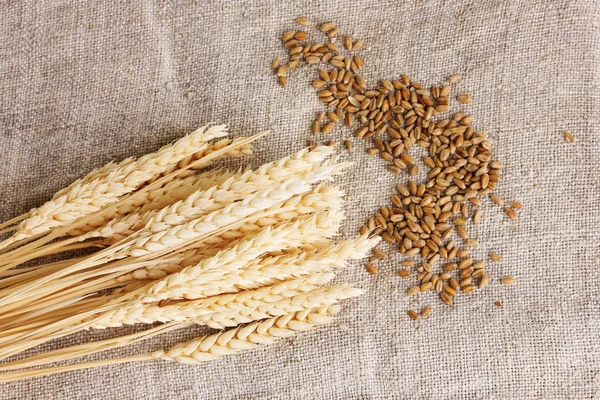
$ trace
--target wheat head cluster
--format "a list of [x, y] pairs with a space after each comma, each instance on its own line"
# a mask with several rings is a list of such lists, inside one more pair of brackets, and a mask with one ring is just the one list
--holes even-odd
[[[111, 163], [92, 171], [55, 194], [47, 203], [0, 225], [4, 239], [0, 244], [0, 383], [110, 364], [159, 359], [192, 365], [263, 345], [331, 322], [340, 301], [360, 295], [363, 291], [348, 284], [330, 284], [336, 273], [348, 265], [348, 260], [364, 258], [380, 239], [367, 234], [335, 242], [343, 217], [343, 192], [331, 182], [350, 165], [338, 160], [332, 147], [323, 146], [304, 150], [254, 169], [248, 166], [233, 170], [214, 167], [213, 162], [225, 158], [242, 158], [252, 153], [252, 143], [267, 133], [231, 140], [224, 125], [205, 126], [149, 155]], [[201, 325], [214, 329], [214, 333], [149, 354], [82, 362], [77, 359], [91, 354], [125, 346], [173, 331]], [[127, 325], [140, 325], [144, 328], [134, 333], [45, 352], [27, 350], [83, 330], [103, 330]], [[55, 253], [59, 261], [46, 262]]]

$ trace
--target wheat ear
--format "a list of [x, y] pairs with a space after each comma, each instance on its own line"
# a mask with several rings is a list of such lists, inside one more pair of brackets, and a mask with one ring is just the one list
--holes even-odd
[[380, 238], [369, 238], [365, 235], [316, 251], [302, 251], [298, 249], [287, 254], [262, 258], [251, 262], [241, 269], [229, 272], [218, 278], [209, 280], [198, 288], [197, 294], [207, 297], [225, 293], [231, 293], [258, 288], [262, 286], [271, 285], [283, 280], [301, 277], [317, 273], [323, 273], [335, 269], [343, 268], [347, 265], [346, 260], [351, 259], [362, 259], [378, 243]]
[[170, 275], [154, 284], [142, 298], [146, 303], [165, 299], [191, 299], [204, 297], [202, 290], [204, 285], [212, 280], [217, 279], [229, 272], [238, 270], [248, 263], [266, 252], [280, 250], [291, 247], [295, 247], [331, 236], [337, 232], [343, 215], [342, 211], [331, 211], [317, 214], [309, 218], [283, 224], [279, 227], [274, 229], [267, 227], [231, 248], [226, 249], [194, 266], [184, 268], [181, 272]]
[[[68, 232], [72, 236], [79, 236], [102, 227], [109, 221], [120, 223], [119, 219], [134, 211], [140, 214], [152, 209], [159, 209], [170, 205], [179, 200], [183, 200], [196, 191], [201, 190], [206, 190], [234, 175], [233, 173], [218, 170], [214, 172], [209, 171], [196, 175], [192, 175], [168, 182], [162, 187], [150, 191], [146, 197], [132, 198], [124, 202], [113, 212], [93, 220], [84, 226]], [[235, 140], [223, 139], [214, 143], [208, 143], [205, 150], [198, 152], [194, 157], [199, 159], [215, 152], [231, 144], [239, 143], [241, 137]], [[240, 149], [233, 148], [215, 159], [230, 157], [239, 157], [247, 153], [251, 153], [251, 143], [243, 145]], [[190, 164], [186, 163], [177, 167], [182, 168]], [[86, 240], [88, 236], [82, 236], [79, 240]]]
[[267, 164], [255, 171], [249, 170], [238, 176], [232, 177], [219, 185], [206, 190], [198, 190], [185, 199], [176, 202], [160, 210], [146, 212], [140, 219], [127, 216], [112, 221], [106, 226], [82, 236], [79, 240], [84, 240], [90, 237], [101, 237], [117, 239], [127, 236], [140, 229], [145, 225], [154, 233], [179, 225], [219, 209], [258, 191], [267, 189], [275, 183], [282, 182], [292, 177], [303, 178], [309, 183], [314, 183], [318, 180], [339, 174], [349, 164], [345, 163], [336, 163], [333, 159], [328, 163], [321, 165], [325, 158], [332, 154], [333, 149], [324, 145], [311, 152], [303, 150], [295, 155], [285, 158], [277, 162]]
[[[343, 192], [337, 188], [324, 185], [318, 185], [309, 192], [293, 198], [268, 210], [270, 217], [251, 218], [239, 226], [196, 243], [191, 249], [180, 252], [182, 260], [179, 264], [166, 263], [157, 258], [156, 264], [130, 272], [118, 278], [116, 282], [138, 279], [160, 279], [169, 274], [181, 271], [184, 267], [188, 267], [196, 264], [203, 260], [215, 255], [220, 251], [234, 246], [241, 240], [267, 226], [275, 227], [287, 221], [294, 220], [300, 217], [327, 210], [341, 210], [343, 202]], [[279, 214], [276, 214], [277, 209], [291, 209], [295, 210]], [[323, 242], [319, 241], [312, 244], [318, 244]]]
[[[271, 344], [282, 338], [294, 336], [298, 331], [307, 331], [332, 322], [332, 315], [340, 311], [340, 307], [335, 304], [321, 306], [255, 322], [178, 344], [165, 351], [158, 351], [148, 355], [136, 356], [118, 359], [113, 359], [55, 367], [41, 369], [27, 370], [0, 374], [0, 382], [8, 382], [23, 379], [90, 368], [124, 363], [159, 359], [178, 362], [184, 364], [197, 364], [215, 359], [219, 357], [236, 353], [240, 351], [252, 349], [258, 346]], [[102, 350], [103, 349], [95, 349], [91, 351], [78, 353], [74, 356], [87, 354]], [[62, 357], [68, 359], [73, 357]]]
[[228, 133], [223, 125], [208, 128], [204, 127], [170, 145], [165, 146], [156, 152], [144, 156], [133, 162], [115, 169], [106, 176], [74, 186], [61, 196], [32, 211], [30, 217], [20, 223], [16, 233], [11, 237], [0, 244], [0, 248], [35, 235], [45, 233], [57, 227], [64, 226], [84, 216], [94, 213], [107, 205], [115, 202], [123, 195], [135, 190], [144, 183], [172, 167], [184, 158], [199, 151], [208, 146], [206, 142], [214, 138], [224, 136]]
[[94, 318], [88, 324], [85, 320], [81, 326], [89, 326], [95, 329], [142, 323], [169, 322], [193, 322], [219, 329], [234, 326], [252, 321], [325, 304], [329, 304], [361, 294], [361, 290], [345, 285], [318, 287], [329, 282], [335, 275], [331, 273], [310, 275], [306, 277], [284, 281], [277, 284], [239, 293], [220, 295], [198, 300], [174, 302], [163, 306], [134, 301], [127, 305]]

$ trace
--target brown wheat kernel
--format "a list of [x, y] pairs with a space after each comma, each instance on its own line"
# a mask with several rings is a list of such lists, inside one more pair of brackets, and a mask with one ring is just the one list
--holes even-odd
[[414, 260], [403, 260], [401, 263], [402, 266], [414, 266], [415, 262]]
[[516, 209], [518, 210], [522, 208], [522, 204], [519, 202], [511, 202], [510, 205], [511, 208]]
[[344, 117], [344, 122], [346, 126], [350, 126], [353, 124], [354, 118], [352, 113], [348, 111]]
[[412, 286], [407, 292], [408, 295], [411, 296], [416, 294], [420, 292], [420, 287], [418, 286]]
[[286, 66], [282, 66], [278, 68], [276, 74], [279, 77], [284, 77], [286, 74], [287, 70]]
[[335, 24], [332, 22], [328, 22], [323, 24], [319, 27], [320, 32], [325, 32], [325, 33], [330, 31], [335, 28]]
[[412, 310], [408, 310], [410, 311], [407, 311], [408, 316], [413, 320], [415, 320], [419, 319], [419, 315], [414, 311]]
[[515, 278], [510, 276], [505, 276], [507, 277], [503, 277], [501, 281], [503, 285], [511, 285], [515, 283], [516, 282]]
[[420, 285], [420, 290], [421, 292], [425, 292], [431, 289], [433, 286], [432, 282], [428, 281], [430, 282], [422, 283], [424, 284]]
[[[337, 46], [332, 43], [328, 43], [327, 45], [326, 43], [326, 48], [332, 52], [337, 53], [339, 50]], [[323, 60], [325, 62], [329, 61], [329, 59], [333, 57], [333, 54], [331, 53], [326, 53]], [[327, 57], [327, 59], [324, 58]]]
[[287, 77], [283, 76], [281, 76], [278, 78], [280, 86], [285, 87], [287, 84]]
[[353, 143], [351, 141], [347, 140], [344, 143], [345, 148], [348, 150], [352, 150], [353, 146]]
[[443, 303], [447, 304], [448, 305], [452, 305], [452, 297], [448, 294], [446, 292], [442, 292], [441, 294], [440, 292], [440, 297]]
[[463, 104], [470, 104], [472, 103], [472, 99], [470, 95], [466, 94], [461, 94], [463, 95], [458, 95], [456, 99], [457, 99], [457, 101]]
[[570, 132], [566, 131], [564, 133], [564, 137], [567, 142], [572, 143], [575, 141], [574, 137]]
[[335, 141], [333, 139], [329, 140], [326, 144], [328, 146], [333, 146], [335, 145]]
[[379, 153], [379, 149], [375, 148], [371, 148], [367, 150], [367, 154], [371, 156], [376, 155]]
[[447, 82], [451, 83], [452, 84], [458, 83], [460, 82], [462, 78], [461, 75], [457, 74], [453, 74], [455, 75], [452, 75], [447, 78]]
[[491, 200], [497, 205], [502, 206], [504, 205], [504, 200], [498, 196], [492, 193], [490, 196]]
[[422, 317], [424, 317], [430, 314], [431, 310], [431, 307], [429, 306], [425, 306], [427, 307], [424, 307], [420, 314], [421, 314]]
[[327, 84], [328, 83], [322, 80], [318, 79], [312, 82], [312, 86], [315, 88], [319, 89], [325, 87]]
[[280, 66], [281, 64], [281, 59], [279, 58], [275, 58], [272, 62], [271, 66], [273, 70], [277, 70]]
[[303, 41], [307, 39], [308, 38], [308, 34], [306, 32], [302, 31], [299, 31], [294, 34], [294, 39], [295, 39], [299, 41]]
[[344, 37], [344, 46], [346, 50], [351, 50], [353, 46], [353, 42], [351, 36], [348, 35]]
[[332, 132], [335, 124], [334, 122], [330, 122], [326, 124], [325, 124], [321, 130], [323, 134], [328, 134]]
[[403, 269], [398, 272], [398, 274], [399, 276], [404, 278], [405, 277], [411, 276], [410, 275], [410, 271], [406, 270], [407, 269]]
[[314, 134], [318, 134], [320, 131], [320, 122], [318, 120], [314, 120], [312, 124], [312, 133]]
[[482, 211], [478, 209], [479, 210], [476, 210], [473, 216], [473, 223], [478, 224], [481, 220], [483, 215]]
[[496, 262], [500, 262], [501, 260], [501, 256], [496, 253], [493, 253], [493, 252], [489, 254], [490, 259], [491, 259]]
[[498, 307], [502, 307], [502, 303], [500, 301], [496, 301], [494, 304]]
[[311, 23], [312, 22], [308, 19], [303, 17], [298, 17], [295, 21], [299, 24], [303, 26], [309, 26]]
[[486, 273], [485, 275], [483, 275], [481, 279], [479, 284], [479, 288], [482, 289], [486, 287], [489, 283], [489, 277]]
[[286, 31], [282, 36], [282, 40], [284, 43], [287, 42], [293, 38], [296, 32], [294, 31]]
[[367, 263], [366, 266], [367, 271], [371, 274], [374, 275], [376, 275], [378, 271], [377, 267], [376, 267], [372, 264], [371, 263]]
[[359, 40], [355, 41], [352, 47], [352, 50], [358, 50], [362, 48], [363, 44], [363, 40]]
[[338, 28], [334, 28], [327, 32], [327, 36], [330, 38], [334, 38], [338, 33], [339, 32]]
[[336, 113], [332, 112], [328, 112], [327, 115], [327, 116], [333, 123], [337, 123], [339, 120], [339, 118]]
[[507, 208], [506, 207], [505, 212], [509, 218], [513, 220], [517, 220], [517, 218], [518, 218], [516, 213], [513, 209], [509, 208]]
[[474, 292], [476, 289], [476, 287], [472, 285], [469, 285], [462, 288], [462, 289], [465, 294], [469, 294]]

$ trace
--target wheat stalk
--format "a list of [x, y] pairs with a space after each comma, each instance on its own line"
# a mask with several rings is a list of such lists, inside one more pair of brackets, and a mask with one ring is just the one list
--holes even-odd
[[134, 162], [121, 166], [110, 172], [106, 176], [76, 185], [61, 196], [32, 211], [30, 216], [20, 223], [15, 234], [0, 244], [0, 248], [35, 235], [46, 233], [55, 228], [64, 226], [84, 216], [91, 214], [107, 205], [115, 202], [123, 195], [133, 191], [149, 180], [166, 171], [187, 156], [208, 147], [207, 141], [227, 134], [225, 127], [221, 125], [208, 128], [204, 127], [170, 145], [165, 146], [156, 152], [144, 156]]

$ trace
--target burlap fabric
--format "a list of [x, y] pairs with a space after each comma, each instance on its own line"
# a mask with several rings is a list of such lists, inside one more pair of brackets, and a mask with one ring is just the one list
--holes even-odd
[[[481, 293], [458, 297], [454, 308], [444, 306], [432, 293], [412, 300], [403, 293], [413, 281], [398, 278], [399, 256], [380, 264], [380, 273], [373, 278], [357, 265], [342, 274], [341, 280], [353, 282], [367, 290], [363, 297], [347, 303], [336, 325], [266, 348], [195, 367], [160, 361], [107, 367], [10, 384], [0, 384], [1, 399], [268, 399], [350, 398], [371, 399], [587, 399], [600, 396], [599, 251], [599, 84], [600, 6], [592, 0], [550, 2], [521, 0], [504, 2], [436, 1], [395, 2], [356, 1], [189, 2], [3, 1], [0, 28], [0, 185], [3, 195], [0, 212], [2, 221], [36, 206], [79, 175], [110, 160], [145, 153], [208, 121], [228, 123], [234, 136], [247, 135], [269, 127], [273, 134], [257, 143], [254, 165], [290, 153], [306, 145], [310, 123], [321, 106], [309, 84], [316, 74], [314, 68], [291, 72], [288, 89], [279, 87], [269, 69], [272, 58], [285, 55], [279, 39], [284, 31], [295, 28], [294, 18], [302, 14], [315, 22], [336, 21], [341, 31], [363, 39], [364, 76], [370, 84], [405, 73], [428, 86], [456, 72], [464, 75], [457, 91], [473, 93], [474, 103], [468, 106], [451, 105], [474, 115], [476, 128], [488, 131], [507, 170], [497, 193], [524, 203], [516, 233], [506, 226], [503, 211], [486, 200], [484, 223], [471, 231], [480, 239], [475, 255], [483, 258], [491, 249], [503, 255], [502, 262], [489, 267], [493, 285]], [[387, 200], [395, 184], [407, 179], [385, 173], [383, 161], [365, 156], [366, 141], [357, 141], [350, 157], [357, 165], [340, 183], [348, 191], [348, 221], [343, 231], [349, 235]], [[199, 334], [198, 330], [174, 334], [105, 355], [111, 357], [145, 353]], [[409, 321], [405, 310], [427, 305], [434, 307], [430, 319]], [[50, 347], [101, 338], [107, 332], [78, 334]], [[509, 288], [498, 283], [506, 273], [516, 277], [518, 284]], [[565, 143], [561, 132], [571, 130], [577, 142]], [[338, 127], [334, 136], [338, 141], [351, 133]]]

